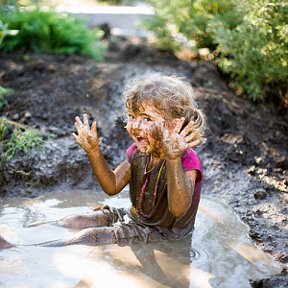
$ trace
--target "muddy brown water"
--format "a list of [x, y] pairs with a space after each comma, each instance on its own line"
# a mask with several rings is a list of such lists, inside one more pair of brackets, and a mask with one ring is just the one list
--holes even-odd
[[[196, 287], [237, 287], [241, 288], [250, 287], [249, 278], [254, 280], [266, 278], [281, 271], [279, 263], [274, 261], [270, 255], [257, 248], [248, 238], [248, 228], [229, 207], [208, 197], [202, 197], [193, 238], [173, 242], [160, 242], [143, 245], [135, 245], [124, 247], [120, 247], [116, 245], [104, 245], [96, 247], [90, 247], [81, 245], [56, 248], [19, 246], [15, 248], [0, 251], [0, 287], [80, 287], [126, 287]], [[33, 199], [13, 198], [4, 200], [0, 206], [0, 234], [14, 243], [19, 244], [29, 244], [56, 239], [72, 235], [75, 231], [56, 226], [45, 222], [56, 220], [71, 214], [93, 214], [91, 208], [100, 204], [106, 204], [116, 207], [129, 207], [128, 191], [124, 191], [118, 196], [108, 198], [102, 193], [88, 190], [84, 191], [77, 190], [63, 193], [55, 192]]]

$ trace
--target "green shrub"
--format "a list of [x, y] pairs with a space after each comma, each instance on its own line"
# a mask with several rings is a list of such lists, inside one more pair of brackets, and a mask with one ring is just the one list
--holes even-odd
[[100, 2], [100, 3], [102, 2], [107, 3], [111, 5], [118, 5], [122, 4], [125, 5], [129, 5], [134, 2], [132, 1], [134, 0], [99, 0], [96, 2]]
[[100, 0], [96, 2], [106, 2], [113, 5], [117, 5], [122, 3], [124, 1], [120, 0]]
[[7, 24], [2, 23], [1, 19], [0, 22], [0, 48], [2, 43], [3, 41], [3, 40], [7, 34], [7, 29], [8, 31], [7, 26]]
[[229, 29], [223, 26], [214, 30], [214, 39], [219, 45], [217, 49], [221, 53], [219, 58], [216, 60], [220, 67], [226, 72], [232, 74], [234, 88], [244, 89], [253, 100], [261, 99], [270, 93], [280, 92], [280, 96], [283, 96], [288, 87], [288, 4], [278, 0], [262, 0], [260, 1], [246, 1], [250, 6], [249, 12], [244, 18], [242, 23], [235, 30]]
[[4, 88], [4, 87], [0, 85], [0, 109], [1, 109], [6, 106], [7, 102], [7, 97], [13, 93], [13, 89], [9, 88]]
[[26, 154], [29, 152], [34, 149], [38, 149], [42, 146], [43, 142], [43, 138], [38, 130], [30, 128], [26, 129], [28, 130], [22, 131], [19, 129], [15, 129], [12, 133], [9, 139], [4, 140], [3, 145], [5, 157], [8, 161], [10, 159], [14, 156], [19, 153], [22, 153]]
[[163, 49], [172, 50], [179, 49], [180, 43], [177, 39], [182, 35], [188, 42], [195, 41], [197, 49], [206, 47], [218, 51], [216, 61], [222, 70], [230, 74], [234, 88], [247, 92], [249, 97], [253, 100], [261, 99], [268, 94], [277, 94], [284, 97], [288, 87], [288, 4], [281, 0], [243, 0], [239, 1], [233, 0], [214, 1], [204, 0], [182, 0], [176, 1], [148, 0], [156, 6], [156, 19], [148, 25], [155, 32], [157, 39], [156, 45]]
[[2, 46], [2, 50], [9, 52], [21, 49], [30, 50], [37, 53], [70, 54], [79, 54], [93, 57], [99, 60], [102, 58], [105, 50], [103, 44], [100, 44], [99, 40], [102, 35], [102, 31], [98, 29], [88, 29], [82, 19], [72, 17], [65, 14], [58, 14], [52, 11], [45, 12], [37, 8], [30, 11], [16, 9], [7, 13], [2, 13], [2, 21], [8, 24], [8, 30], [18, 30], [17, 35], [7, 35], [3, 41]]
[[213, 27], [214, 23], [221, 21], [225, 27], [233, 29], [237, 27], [241, 22], [245, 12], [237, 6], [236, 1], [230, 0], [215, 1], [207, 0], [182, 0], [176, 1], [154, 0], [147, 0], [156, 8], [155, 11], [156, 15], [155, 20], [148, 23], [148, 27], [155, 32], [157, 39], [156, 45], [163, 49], [167, 48], [174, 50], [179, 48], [179, 42], [177, 45], [177, 35], [181, 34], [189, 40], [194, 40], [199, 48], [203, 47], [214, 48], [216, 43], [213, 40], [211, 26]]
[[26, 128], [23, 132], [23, 129], [15, 128], [20, 126], [20, 124], [9, 120], [2, 117], [0, 117], [0, 178], [0, 184], [3, 179], [3, 175], [5, 167], [6, 162], [18, 154], [27, 154], [34, 149], [38, 150], [42, 148], [44, 141], [43, 137], [39, 131], [31, 128]]
[[2, 118], [1, 116], [0, 121], [0, 143], [4, 144], [3, 143], [4, 141], [8, 139], [9, 131], [8, 133], [8, 128], [6, 124]]

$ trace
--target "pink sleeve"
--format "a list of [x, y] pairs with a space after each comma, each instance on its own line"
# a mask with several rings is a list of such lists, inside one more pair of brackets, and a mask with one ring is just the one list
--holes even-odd
[[198, 176], [199, 174], [197, 181], [200, 181], [202, 178], [203, 171], [201, 162], [198, 155], [197, 154], [192, 148], [187, 148], [189, 149], [185, 150], [181, 157], [183, 171], [186, 172], [191, 170], [195, 170], [199, 171]]
[[131, 162], [132, 157], [137, 151], [137, 147], [135, 143], [132, 144], [132, 145], [127, 148], [126, 152], [126, 156], [129, 162]]

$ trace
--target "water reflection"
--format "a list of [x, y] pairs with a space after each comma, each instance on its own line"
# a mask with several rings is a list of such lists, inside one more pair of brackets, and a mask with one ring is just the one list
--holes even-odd
[[[33, 247], [20, 247], [0, 251], [0, 287], [6, 287], [103, 287], [158, 287], [196, 288], [217, 287], [237, 287], [241, 288], [250, 287], [249, 279], [267, 278], [269, 275], [280, 272], [280, 267], [272, 258], [251, 244], [247, 235], [248, 229], [228, 207], [214, 200], [203, 197], [200, 204], [200, 208], [196, 222], [192, 245], [190, 238], [177, 241], [152, 243], [145, 245], [134, 245], [123, 247], [115, 245], [105, 245], [96, 247], [76, 246], [55, 248]], [[0, 234], [14, 243], [34, 243], [61, 238], [71, 235], [74, 231], [51, 225], [50, 221], [57, 220], [71, 214], [88, 214], [93, 213], [90, 208], [98, 205], [105, 204], [116, 207], [129, 207], [128, 193], [106, 199], [103, 194], [89, 191], [77, 191], [67, 193], [51, 193], [37, 199], [12, 199], [3, 201], [0, 205]]]

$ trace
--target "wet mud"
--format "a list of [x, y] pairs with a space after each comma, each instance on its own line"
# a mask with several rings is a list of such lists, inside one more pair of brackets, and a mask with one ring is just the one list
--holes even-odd
[[9, 161], [1, 168], [0, 185], [0, 198], [20, 196], [25, 197], [35, 197], [51, 191], [66, 191], [78, 189], [99, 189], [98, 183], [91, 172], [87, 157], [71, 136], [75, 116], [89, 113], [91, 121], [97, 119], [102, 149], [110, 165], [114, 168], [125, 156], [125, 149], [131, 142], [124, 128], [121, 95], [124, 86], [128, 79], [153, 72], [174, 73], [184, 77], [194, 86], [197, 98], [207, 117], [206, 143], [198, 149], [203, 162], [205, 174], [203, 193], [227, 204], [235, 210], [244, 222], [250, 226], [249, 235], [262, 250], [268, 252], [283, 265], [282, 272], [270, 278], [255, 282], [251, 281], [251, 287], [286, 287], [288, 280], [287, 272], [288, 252], [287, 232], [288, 226], [288, 120], [287, 110], [281, 110], [268, 103], [252, 103], [244, 96], [238, 97], [230, 89], [213, 63], [200, 60], [183, 61], [170, 54], [155, 50], [144, 43], [133, 43], [126, 39], [114, 39], [110, 44], [109, 52], [105, 60], [99, 63], [87, 58], [78, 56], [57, 56], [37, 55], [26, 53], [0, 54], [0, 84], [14, 89], [14, 94], [9, 98], [8, 105], [0, 111], [1, 115], [12, 121], [40, 129], [46, 140], [43, 148], [28, 155], [20, 155]]

